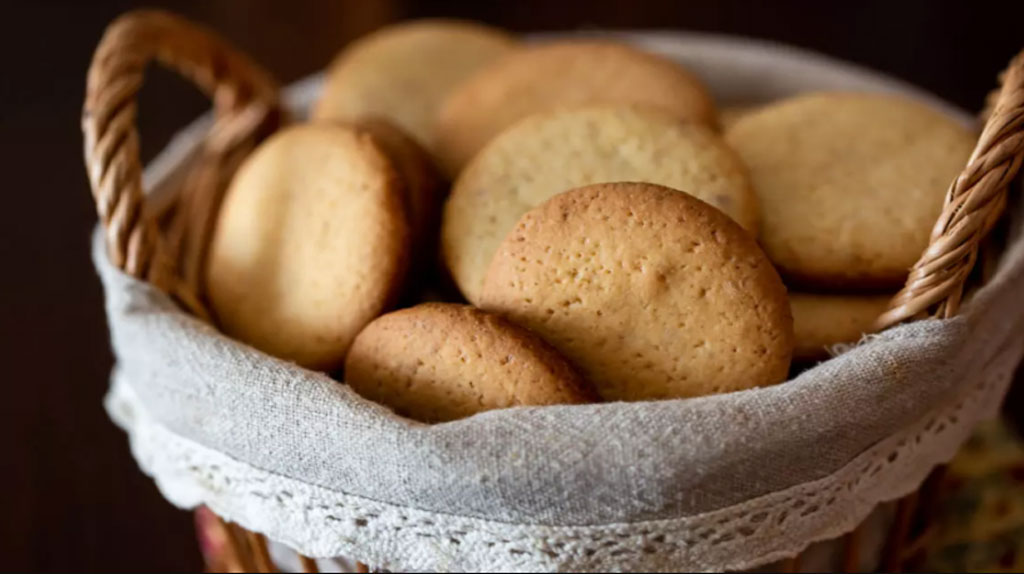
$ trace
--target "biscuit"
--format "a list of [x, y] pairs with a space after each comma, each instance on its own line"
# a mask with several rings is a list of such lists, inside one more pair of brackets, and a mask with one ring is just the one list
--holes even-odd
[[499, 317], [467, 305], [440, 303], [426, 303], [385, 315], [370, 323], [357, 337], [346, 360], [345, 380], [356, 392], [369, 399], [391, 407], [398, 414], [425, 422], [445, 422], [487, 410], [523, 405], [548, 405], [592, 402], [595, 397], [565, 359], [530, 332]]
[[723, 106], [719, 111], [718, 117], [720, 126], [723, 132], [729, 130], [733, 126], [742, 118], [760, 108], [756, 105], [751, 104], [749, 105], [739, 105]]
[[703, 84], [681, 66], [671, 60], [611, 41], [590, 40], [554, 42], [525, 47], [510, 53], [482, 69], [450, 93], [442, 105], [436, 128], [436, 145], [442, 169], [450, 176], [456, 174], [489, 140], [518, 120], [530, 115], [555, 109], [596, 105], [636, 105], [656, 108], [682, 120], [715, 125], [715, 106]]
[[725, 212], [749, 231], [756, 233], [758, 213], [757, 200], [741, 160], [711, 129], [699, 124], [685, 124], [658, 110], [630, 107], [591, 107], [535, 114], [516, 123], [487, 144], [459, 175], [445, 208], [442, 229], [442, 253], [453, 277], [468, 300], [477, 303], [484, 275], [497, 247], [525, 212], [563, 191], [595, 183], [626, 181], [645, 181], [683, 190]]
[[875, 331], [874, 323], [887, 308], [893, 295], [851, 295], [827, 294], [790, 293], [790, 303], [793, 316], [795, 340], [794, 361], [805, 362], [826, 359], [829, 355], [829, 348], [835, 345], [845, 343], [856, 343], [865, 334], [869, 334]]
[[268, 353], [313, 369], [328, 370], [340, 366], [355, 335], [394, 300], [407, 265], [409, 238], [400, 179], [383, 151], [367, 132], [329, 124], [312, 124], [287, 128], [271, 137], [248, 157], [235, 176], [225, 196], [211, 244], [206, 271], [206, 291], [218, 324], [226, 333]]
[[312, 111], [313, 120], [328, 119], [350, 121], [376, 116], [391, 121], [429, 151], [439, 106], [450, 90], [480, 68], [511, 49], [516, 41], [503, 31], [479, 24], [455, 20], [420, 20], [386, 27], [360, 39], [345, 49], [330, 66], [323, 91]]
[[726, 139], [746, 162], [761, 205], [761, 244], [791, 284], [827, 288], [894, 288], [901, 285], [911, 267], [927, 246], [930, 232], [942, 208], [945, 192], [970, 157], [975, 139], [971, 131], [947, 117], [919, 103], [890, 95], [822, 93], [801, 96], [772, 104], [740, 119], [726, 134]]
[[368, 132], [388, 157], [403, 180], [404, 198], [409, 220], [413, 245], [419, 253], [432, 253], [443, 195], [442, 182], [432, 162], [419, 144], [399, 128], [389, 121], [374, 117], [368, 117], [353, 123], [355, 128]]
[[481, 297], [482, 308], [502, 314], [539, 334], [571, 361], [606, 400], [643, 400], [698, 396], [778, 383], [786, 378], [793, 346], [793, 326], [784, 285], [753, 237], [721, 212], [687, 194], [661, 186], [641, 182], [590, 185], [560, 194], [526, 214], [500, 246], [486, 276]]

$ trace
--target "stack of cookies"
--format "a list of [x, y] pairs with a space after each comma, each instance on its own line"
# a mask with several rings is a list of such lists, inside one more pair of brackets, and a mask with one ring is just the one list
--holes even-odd
[[803, 362], [827, 357], [830, 346], [857, 341], [867, 331], [905, 280], [909, 270], [927, 246], [930, 233], [942, 209], [946, 190], [967, 162], [977, 136], [956, 121], [918, 103], [887, 95], [818, 92], [735, 113], [725, 134], [726, 142], [741, 155], [759, 197], [761, 210], [760, 243], [788, 284], [797, 340], [794, 358]]
[[524, 43], [500, 30], [467, 22], [432, 20], [394, 25], [363, 38], [338, 55], [308, 122], [285, 128], [258, 148], [238, 171], [222, 204], [205, 269], [205, 293], [218, 325], [226, 333], [280, 358], [336, 375], [358, 393], [412, 419], [439, 423], [502, 407], [695, 397], [781, 383], [792, 366], [827, 358], [829, 347], [858, 340], [871, 326], [926, 244], [947, 187], [969, 156], [974, 134], [921, 104], [883, 95], [818, 93], [721, 114], [702, 81], [671, 60], [608, 39]]

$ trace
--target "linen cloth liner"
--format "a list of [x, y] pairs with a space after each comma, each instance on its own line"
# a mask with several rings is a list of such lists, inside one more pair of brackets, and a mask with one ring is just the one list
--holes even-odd
[[[154, 288], [126, 276], [108, 263], [99, 234], [94, 237], [94, 259], [106, 292], [107, 312], [117, 364], [107, 405], [112, 417], [130, 433], [134, 455], [171, 502], [186, 508], [204, 503], [223, 516], [314, 556], [347, 555], [383, 568], [442, 570], [740, 569], [792, 555], [813, 541], [838, 536], [864, 518], [877, 503], [912, 492], [934, 464], [949, 459], [977, 421], [994, 413], [1024, 348], [1019, 290], [1024, 286], [1024, 242], [1018, 236], [1007, 249], [996, 276], [950, 321], [926, 320], [894, 328], [779, 386], [687, 400], [505, 409], [431, 427], [399, 418], [326, 376], [268, 356], [233, 340], [182, 312]], [[706, 53], [718, 39], [650, 35], [639, 41], [683, 58], [717, 88], [740, 100], [736, 69], [757, 64], [750, 56], [725, 71]], [[162, 182], [196, 140], [196, 127], [169, 149], [175, 153], [147, 175], [150, 183]], [[292, 96], [300, 104], [310, 101], [319, 85], [306, 82]], [[760, 45], [745, 52], [782, 57]], [[878, 89], [906, 90], [877, 80]]]

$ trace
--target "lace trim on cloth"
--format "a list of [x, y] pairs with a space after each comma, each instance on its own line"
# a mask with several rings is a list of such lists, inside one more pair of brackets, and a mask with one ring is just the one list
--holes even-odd
[[398, 570], [493, 571], [611, 570], [744, 570], [797, 554], [813, 542], [834, 538], [854, 528], [878, 504], [915, 491], [934, 465], [949, 461], [978, 421], [994, 415], [1013, 373], [998, 356], [987, 370], [953, 402], [867, 450], [832, 475], [719, 510], [677, 519], [575, 527], [509, 524], [400, 507], [340, 493], [260, 470], [172, 433], [150, 418], [129, 384], [116, 370], [106, 404], [109, 414], [130, 436], [132, 451], [141, 468], [155, 480], [164, 496], [182, 509], [205, 505], [221, 516], [314, 557], [350, 556], [377, 567]]

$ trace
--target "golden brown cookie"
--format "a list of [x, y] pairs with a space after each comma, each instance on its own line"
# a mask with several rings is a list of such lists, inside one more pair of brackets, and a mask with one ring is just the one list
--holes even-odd
[[413, 245], [417, 252], [422, 253], [433, 252], [440, 210], [443, 199], [443, 189], [440, 177], [425, 151], [408, 135], [389, 121], [374, 117], [368, 117], [353, 123], [354, 126], [369, 133], [388, 157], [403, 180], [404, 197], [410, 224]]
[[754, 239], [723, 213], [684, 193], [652, 183], [596, 184], [560, 194], [526, 214], [500, 246], [486, 276], [481, 299], [483, 308], [502, 314], [538, 333], [578, 367], [605, 400], [639, 400], [697, 396], [777, 383], [786, 378], [793, 346], [793, 327], [785, 287]]
[[453, 91], [443, 103], [436, 129], [436, 147], [443, 170], [452, 177], [490, 140], [507, 127], [526, 116], [555, 109], [595, 105], [636, 105], [655, 108], [680, 119], [711, 125], [715, 123], [714, 104], [702, 83], [674, 61], [613, 41], [589, 40], [553, 42], [525, 47], [510, 53], [482, 69]]
[[455, 281], [470, 302], [479, 302], [479, 294], [487, 268], [498, 246], [524, 213], [555, 195], [569, 189], [595, 183], [626, 181], [645, 181], [683, 190], [725, 212], [749, 231], [756, 234], [758, 210], [756, 197], [740, 159], [711, 129], [699, 124], [686, 124], [657, 109], [629, 107], [587, 107], [543, 113], [523, 119], [492, 140], [459, 175], [445, 208], [442, 229], [442, 253]]
[[228, 334], [269, 353], [310, 368], [327, 370], [340, 366], [351, 341], [364, 326], [386, 308], [396, 295], [406, 268], [409, 238], [400, 179], [382, 149], [367, 132], [329, 124], [291, 126], [271, 137], [246, 160], [234, 178], [225, 197], [212, 241], [206, 272], [206, 289], [219, 326]]
[[718, 117], [719, 119], [719, 124], [723, 131], [727, 131], [743, 117], [757, 110], [760, 106], [752, 104], [746, 105], [738, 105], [724, 106], [720, 109]]
[[740, 119], [726, 134], [726, 139], [744, 158], [761, 201], [762, 216], [761, 243], [772, 260], [793, 283], [831, 288], [899, 286], [928, 243], [930, 231], [941, 210], [945, 191], [966, 163], [974, 144], [975, 135], [952, 119], [916, 102], [889, 95], [830, 93], [804, 95], [770, 105]]
[[439, 106], [451, 89], [480, 68], [508, 51], [515, 45], [515, 41], [503, 31], [479, 24], [455, 20], [432, 19], [408, 22], [386, 27], [360, 39], [345, 49], [330, 66], [323, 91], [312, 112], [313, 120], [331, 119], [351, 121], [377, 116], [392, 122], [429, 150]]
[[795, 338], [794, 361], [806, 362], [824, 359], [829, 356], [829, 349], [835, 345], [845, 343], [856, 343], [863, 335], [875, 332], [874, 322], [887, 308], [892, 295], [849, 295], [827, 294], [790, 293], [790, 302], [793, 316]]
[[358, 393], [371, 400], [390, 406], [399, 414], [425, 422], [445, 422], [487, 410], [523, 405], [548, 405], [592, 402], [595, 397], [565, 359], [532, 333], [501, 318], [470, 306], [444, 303], [426, 303], [385, 315], [370, 323], [356, 338], [345, 364], [345, 381]]

